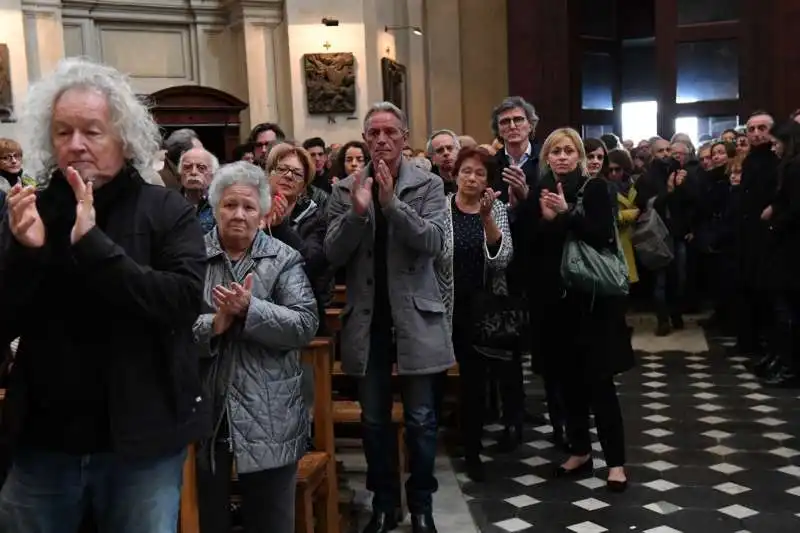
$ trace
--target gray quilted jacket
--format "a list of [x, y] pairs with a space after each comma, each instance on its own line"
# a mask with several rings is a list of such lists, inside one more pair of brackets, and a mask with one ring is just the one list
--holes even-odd
[[[318, 325], [317, 309], [310, 283], [304, 271], [301, 255], [288, 246], [260, 231], [256, 235], [249, 256], [233, 265], [220, 245], [217, 230], [206, 234], [207, 264], [204, 292], [204, 304], [209, 312], [200, 316], [194, 326], [195, 341], [206, 348], [204, 354], [208, 363], [204, 376], [214, 407], [214, 437], [202, 451], [213, 458], [220, 426], [227, 412], [230, 439], [227, 444], [232, 448], [238, 473], [247, 473], [276, 468], [296, 462], [305, 454], [309, 426], [308, 413], [301, 396], [301, 370], [299, 350], [313, 339]], [[246, 317], [239, 319], [222, 336], [213, 336], [213, 301], [211, 291], [216, 285], [242, 281], [250, 271], [255, 275], [250, 306]]]

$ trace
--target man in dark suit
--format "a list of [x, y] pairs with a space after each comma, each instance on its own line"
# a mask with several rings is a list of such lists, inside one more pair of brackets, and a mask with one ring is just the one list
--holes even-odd
[[[503, 100], [492, 112], [492, 128], [496, 138], [502, 140], [503, 146], [495, 155], [495, 172], [491, 179], [491, 189], [500, 192], [500, 199], [509, 204], [512, 235], [515, 243], [525, 243], [515, 248], [514, 258], [507, 270], [507, 279], [512, 293], [526, 294], [531, 283], [529, 269], [531, 264], [530, 243], [535, 236], [529, 227], [515, 223], [513, 207], [532, 194], [537, 194], [539, 178], [539, 156], [540, 148], [535, 141], [535, 133], [539, 118], [533, 106], [520, 96], [511, 96]], [[515, 405], [504, 407], [504, 420], [506, 428], [500, 446], [508, 450], [514, 449], [520, 443], [522, 422], [527, 418], [531, 423], [541, 421], [525, 413], [525, 395], [523, 386], [521, 353], [507, 369], [514, 374], [506, 382], [517, 384]], [[559, 403], [553, 400], [548, 402], [557, 440], [561, 443], [563, 435]], [[556, 393], [547, 395], [556, 399]]]

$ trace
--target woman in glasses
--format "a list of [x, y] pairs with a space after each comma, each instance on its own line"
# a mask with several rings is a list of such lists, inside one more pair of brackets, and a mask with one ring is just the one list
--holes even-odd
[[36, 186], [36, 181], [23, 175], [22, 164], [22, 148], [16, 141], [6, 138], [0, 138], [0, 191], [6, 192], [17, 183], [21, 180], [25, 186], [31, 185]]
[[[266, 231], [276, 238], [300, 252], [306, 263], [306, 270], [322, 313], [329, 298], [332, 276], [323, 249], [326, 227], [324, 208], [307, 193], [316, 172], [311, 156], [305, 149], [286, 143], [279, 143], [271, 149], [266, 161], [266, 169], [272, 194], [272, 208], [263, 222]], [[324, 321], [320, 321], [320, 326], [324, 325]]]

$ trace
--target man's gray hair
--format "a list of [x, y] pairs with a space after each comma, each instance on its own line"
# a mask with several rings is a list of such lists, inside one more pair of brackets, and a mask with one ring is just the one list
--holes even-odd
[[127, 77], [112, 67], [96, 63], [84, 58], [67, 58], [59, 62], [55, 70], [30, 86], [19, 116], [20, 135], [25, 151], [25, 169], [41, 183], [49, 181], [50, 174], [57, 167], [52, 138], [52, 122], [55, 103], [64, 92], [74, 88], [89, 89], [99, 91], [107, 98], [112, 126], [121, 140], [125, 157], [140, 173], [151, 167], [153, 158], [159, 149], [160, 141], [159, 129], [147, 108], [136, 95]]
[[533, 136], [537, 125], [539, 121], [539, 117], [536, 113], [535, 107], [520, 96], [511, 96], [505, 98], [498, 106], [493, 109], [492, 114], [492, 130], [495, 137], [499, 137], [499, 116], [500, 114], [513, 109], [522, 108], [528, 121], [531, 125], [531, 136]]
[[225, 190], [229, 187], [235, 185], [250, 186], [258, 190], [259, 204], [262, 216], [266, 215], [271, 207], [271, 193], [268, 181], [265, 177], [263, 169], [246, 161], [238, 161], [220, 167], [215, 173], [208, 191], [209, 202], [215, 214]]
[[429, 155], [433, 153], [433, 148], [432, 141], [437, 137], [441, 135], [446, 135], [450, 136], [453, 140], [456, 151], [460, 150], [461, 146], [459, 141], [458, 136], [455, 132], [449, 129], [440, 129], [435, 131], [429, 136], [426, 147], [426, 151]]
[[[203, 148], [197, 148], [197, 150], [204, 152], [209, 158], [211, 163], [210, 170], [212, 174], [217, 172], [220, 167], [218, 158], [213, 154], [207, 150]], [[196, 149], [191, 147], [190, 149], [182, 153], [179, 159], [178, 166], [178, 171], [182, 173], [183, 162], [184, 156], [190, 151]]]
[[380, 112], [387, 112], [393, 114], [401, 123], [402, 130], [408, 130], [408, 125], [406, 116], [403, 111], [391, 102], [383, 101], [372, 105], [367, 112], [364, 119], [363, 128], [366, 133], [369, 121], [374, 114]]
[[164, 148], [166, 151], [166, 157], [175, 164], [178, 165], [181, 155], [194, 147], [193, 141], [199, 138], [196, 132], [189, 128], [183, 128], [174, 131], [168, 136], [164, 142]]

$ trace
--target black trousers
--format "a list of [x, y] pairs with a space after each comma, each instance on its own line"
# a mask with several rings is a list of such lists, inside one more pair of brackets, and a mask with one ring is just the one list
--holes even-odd
[[[295, 488], [297, 472], [297, 462], [286, 466], [252, 473], [238, 475], [237, 491], [241, 497], [241, 518], [244, 533], [293, 533], [295, 525]], [[229, 533], [232, 529], [230, 502], [232, 483], [231, 479], [233, 456], [224, 442], [218, 442], [215, 452], [215, 468], [212, 473], [207, 464], [198, 461], [198, 502], [201, 533]]]
[[774, 307], [774, 316], [775, 320], [770, 342], [770, 350], [778, 356], [783, 364], [796, 372], [800, 369], [800, 331], [800, 291], [781, 291], [773, 297]]
[[739, 351], [747, 353], [759, 353], [763, 351], [762, 344], [769, 339], [773, 331], [774, 317], [773, 297], [767, 291], [746, 286], [740, 286], [737, 295], [736, 315], [739, 319], [737, 326], [737, 343]]
[[455, 355], [459, 366], [460, 424], [462, 441], [466, 458], [477, 457], [481, 450], [481, 442], [486, 414], [487, 395], [491, 371], [498, 378], [501, 400], [503, 407], [503, 422], [508, 426], [522, 424], [522, 382], [521, 363], [517, 357], [515, 361], [503, 361], [490, 359], [477, 352], [472, 346], [471, 341], [472, 337], [468, 310], [456, 307], [454, 316], [452, 337]]
[[596, 380], [584, 380], [577, 376], [566, 376], [560, 381], [566, 413], [566, 427], [573, 455], [579, 456], [591, 454], [590, 411], [594, 413], [598, 435], [608, 467], [624, 466], [626, 459], [623, 421], [614, 381], [612, 376]]

